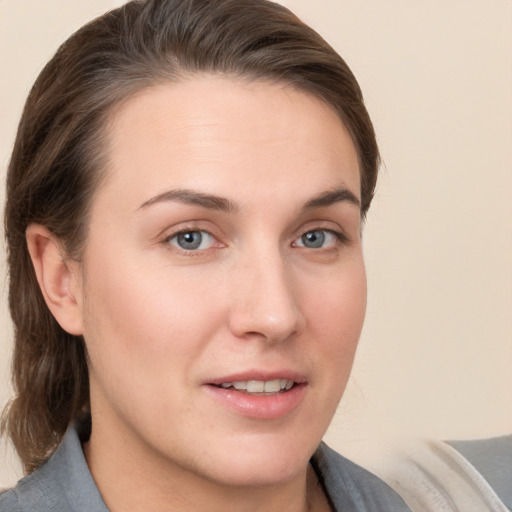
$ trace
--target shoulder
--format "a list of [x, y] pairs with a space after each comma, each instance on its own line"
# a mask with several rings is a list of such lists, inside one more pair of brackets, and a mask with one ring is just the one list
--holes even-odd
[[108, 512], [86, 464], [77, 430], [72, 426], [66, 434], [61, 444], [53, 455], [38, 469], [20, 480], [16, 486], [0, 495], [0, 512], [55, 512], [59, 511], [72, 512]]
[[383, 481], [375, 475], [329, 448], [326, 444], [322, 443], [311, 459], [311, 463], [324, 487], [329, 498], [337, 510], [344, 510], [374, 512], [406, 512], [410, 510], [399, 495]]
[[0, 512], [21, 512], [21, 510], [16, 492], [13, 488], [5, 491], [0, 492]]
[[0, 494], [0, 512], [33, 512], [37, 510], [39, 512], [47, 512], [62, 509], [58, 508], [60, 500], [59, 493], [55, 492], [58, 485], [58, 475], [51, 467], [52, 465], [47, 462], [42, 467], [18, 481], [14, 487]]

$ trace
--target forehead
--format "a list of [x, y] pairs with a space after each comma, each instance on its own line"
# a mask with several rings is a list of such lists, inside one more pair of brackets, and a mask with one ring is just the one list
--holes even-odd
[[107, 129], [109, 161], [107, 187], [121, 189], [126, 200], [134, 204], [175, 185], [226, 195], [264, 192], [270, 194], [295, 188], [326, 190], [341, 183], [350, 187], [359, 198], [359, 169], [356, 151], [348, 132], [335, 112], [319, 99], [284, 84], [240, 81], [215, 76], [188, 79], [178, 83], [165, 83], [147, 89], [126, 101], [113, 115]]

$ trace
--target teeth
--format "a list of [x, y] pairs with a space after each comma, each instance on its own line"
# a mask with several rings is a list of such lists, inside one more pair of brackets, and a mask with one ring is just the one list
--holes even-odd
[[280, 378], [272, 381], [266, 381], [264, 384], [264, 391], [267, 392], [277, 392], [281, 390], [281, 382]]
[[242, 381], [221, 383], [221, 387], [226, 389], [233, 387], [237, 390], [245, 391], [248, 393], [277, 393], [284, 390], [290, 390], [294, 384], [294, 380], [280, 379], [276, 379], [271, 381]]
[[247, 388], [246, 388], [249, 393], [260, 393], [265, 391], [265, 382], [261, 381], [248, 381], [247, 384]]

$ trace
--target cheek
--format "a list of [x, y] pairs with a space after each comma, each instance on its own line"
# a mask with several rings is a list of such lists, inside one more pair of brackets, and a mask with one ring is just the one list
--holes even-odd
[[366, 274], [362, 258], [343, 270], [335, 273], [327, 279], [322, 287], [318, 287], [307, 295], [308, 323], [311, 337], [316, 340], [314, 356], [321, 364], [316, 365], [323, 368], [323, 375], [317, 375], [319, 379], [324, 379], [325, 385], [330, 388], [333, 395], [340, 397], [348, 380], [364, 320], [366, 308]]
[[[348, 342], [357, 342], [365, 318], [367, 290], [366, 273], [362, 257], [352, 260], [350, 264], [324, 277], [321, 285], [309, 288], [309, 294], [304, 289], [303, 296], [307, 298], [310, 321], [318, 329], [325, 331], [326, 335], [330, 333], [329, 339], [344, 339]], [[335, 332], [339, 335], [331, 337]]]
[[151, 344], [165, 343], [178, 328], [187, 331], [198, 325], [197, 320], [203, 304], [212, 304], [209, 300], [197, 301], [198, 296], [209, 298], [211, 287], [202, 286], [199, 290], [200, 279], [190, 279], [186, 272], [174, 272], [172, 267], [141, 258], [114, 258], [97, 251], [93, 255], [97, 257], [88, 261], [86, 282], [85, 283], [86, 314], [94, 323], [92, 330], [107, 333], [120, 342], [137, 342], [136, 333], [144, 333], [144, 338]]
[[[163, 385], [170, 385], [173, 379], [179, 378], [178, 372], [186, 373], [194, 356], [202, 351], [218, 321], [211, 307], [215, 302], [210, 299], [211, 292], [210, 288], [199, 290], [190, 280], [178, 273], [173, 273], [169, 267], [156, 266], [150, 270], [136, 260], [101, 257], [101, 266], [99, 258], [89, 262], [85, 285], [86, 297], [84, 311], [85, 338], [90, 357], [92, 372], [99, 378], [107, 380], [118, 388], [122, 385], [132, 387], [131, 383], [136, 382], [138, 387], [148, 392]], [[200, 302], [198, 296], [204, 298]]]
[[141, 272], [142, 266], [118, 259], [111, 265], [104, 258], [95, 275], [89, 274], [86, 286], [88, 292], [85, 310], [85, 340], [89, 354], [91, 385], [91, 398], [97, 414], [108, 417], [111, 410], [127, 424], [164, 432], [176, 417], [185, 415], [189, 407], [187, 395], [181, 391], [195, 381], [195, 362], [200, 360], [218, 323], [216, 313], [205, 309], [215, 301], [209, 299], [198, 301], [198, 297], [212, 294], [204, 289], [202, 296], [189, 280], [171, 274], [170, 268], [155, 268], [151, 271]]

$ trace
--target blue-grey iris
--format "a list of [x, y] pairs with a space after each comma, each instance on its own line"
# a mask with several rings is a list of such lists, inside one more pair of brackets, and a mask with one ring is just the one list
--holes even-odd
[[312, 231], [306, 233], [302, 235], [301, 240], [304, 246], [310, 248], [321, 248], [325, 242], [326, 237], [325, 232], [320, 230]]
[[200, 231], [192, 231], [190, 232], [186, 232], [178, 234], [176, 239], [177, 243], [182, 249], [187, 250], [193, 250], [199, 248], [202, 242], [203, 236]]

